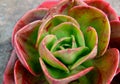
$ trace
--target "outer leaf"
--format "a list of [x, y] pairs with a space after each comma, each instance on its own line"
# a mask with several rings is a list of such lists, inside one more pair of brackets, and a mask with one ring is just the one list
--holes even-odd
[[53, 7], [60, 2], [58, 1], [60, 0], [47, 0], [45, 1], [37, 7], [40, 8], [48, 8], [49, 9]]
[[103, 11], [108, 17], [110, 21], [113, 20], [119, 20], [117, 13], [116, 13], [109, 3], [104, 0], [87, 0], [85, 1], [88, 5], [93, 6]]
[[[116, 48], [120, 50], [120, 21], [117, 21], [115, 20], [110, 22], [111, 26], [111, 35], [110, 42], [109, 46], [113, 48]], [[119, 61], [119, 65], [117, 73], [119, 73], [120, 71], [120, 63]]]
[[79, 0], [75, 0], [76, 1], [73, 0], [50, 0], [52, 1], [47, 0], [44, 2], [39, 6], [37, 7], [40, 8], [49, 8], [50, 9], [48, 15], [55, 13], [58, 13], [67, 14], [69, 9], [76, 5], [77, 5], [79, 4], [75, 1], [83, 2], [84, 3], [83, 1]]
[[15, 84], [48, 84], [48, 83], [45, 78], [42, 72], [41, 72], [40, 76], [34, 76], [28, 71], [23, 67], [19, 60], [17, 60], [15, 64], [14, 70]]
[[37, 20], [39, 21], [36, 21], [27, 25], [18, 31], [15, 36], [15, 46], [14, 46], [19, 59], [20, 59], [20, 60], [24, 67], [30, 71], [33, 75], [37, 75], [39, 74], [41, 70], [40, 69], [39, 58], [39, 54], [36, 48], [35, 49], [35, 44], [37, 39], [37, 35], [38, 29], [41, 23], [41, 21]]
[[111, 34], [110, 43], [110, 47], [114, 47], [119, 49], [120, 51], [120, 21], [115, 21], [117, 20], [113, 21], [110, 22], [111, 26]]
[[3, 84], [15, 84], [14, 77], [14, 66], [17, 59], [16, 53], [14, 49], [11, 54], [10, 58], [6, 67], [3, 78]]
[[92, 67], [90, 67], [81, 71], [76, 74], [70, 76], [66, 78], [58, 79], [53, 78], [49, 73], [47, 68], [44, 62], [45, 61], [42, 61], [41, 57], [40, 59], [40, 63], [43, 71], [46, 77], [46, 78], [50, 84], [67, 84], [77, 79], [86, 74], [94, 68]]
[[[112, 80], [114, 76], [116, 73], [118, 67], [119, 59], [119, 51], [116, 49], [115, 48], [111, 49], [107, 50], [108, 51], [104, 54], [105, 55], [101, 57], [94, 60], [94, 63], [97, 69], [98, 69], [96, 74], [98, 74], [97, 77], [96, 77], [94, 78], [98, 81], [94, 84], [109, 84]], [[97, 80], [96, 78], [97, 78], [99, 79]]]
[[61, 0], [56, 6], [56, 7], [58, 11], [58, 13], [66, 15], [68, 15], [68, 10], [72, 8], [73, 7], [78, 5], [83, 6], [88, 5], [81, 0]]
[[14, 40], [16, 32], [22, 28], [26, 25], [34, 21], [38, 20], [42, 20], [42, 19], [45, 15], [47, 13], [48, 9], [44, 8], [35, 8], [37, 9], [33, 9], [27, 12], [16, 24], [13, 31], [12, 36], [12, 45], [14, 45]]
[[109, 41], [110, 37], [110, 25], [107, 17], [103, 12], [96, 8], [88, 6], [75, 6], [77, 7], [73, 7], [69, 12], [69, 15], [76, 19], [80, 25], [81, 27], [82, 32], [83, 30], [84, 35], [86, 35], [85, 32], [88, 26], [91, 26], [95, 28], [97, 32], [98, 36], [98, 56], [102, 56], [105, 52], [108, 46]]

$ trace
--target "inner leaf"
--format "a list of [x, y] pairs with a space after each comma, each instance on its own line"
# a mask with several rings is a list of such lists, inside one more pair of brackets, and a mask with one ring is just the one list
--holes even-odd
[[64, 37], [71, 37], [71, 35], [74, 35], [77, 45], [78, 46], [85, 46], [84, 38], [82, 33], [78, 27], [74, 24], [70, 22], [66, 22], [62, 23], [59, 25], [53, 28], [50, 33], [56, 35], [57, 38], [60, 39]]
[[77, 45], [75, 37], [72, 35], [71, 34], [72, 40], [72, 48], [77, 48]]
[[49, 51], [48, 46], [52, 46], [56, 41], [57, 39], [55, 35], [47, 35], [42, 41], [39, 46], [39, 53], [42, 59], [48, 64], [53, 67], [61, 70], [67, 72], [69, 72], [68, 68], [61, 62], [53, 56], [53, 54]]
[[80, 58], [82, 54], [88, 51], [88, 48], [86, 47], [78, 47], [80, 48], [76, 48], [68, 49], [70, 48], [66, 49], [57, 51], [52, 54], [64, 63], [68, 65], [69, 63], [69, 65], [74, 63], [76, 60]]
[[69, 44], [62, 44], [61, 47], [63, 47], [65, 49], [71, 48], [71, 43]]
[[48, 33], [51, 32], [52, 28], [53, 28], [60, 24], [64, 22], [71, 22], [78, 26], [79, 28], [79, 25], [76, 20], [69, 16], [65, 15], [54, 15], [54, 16], [47, 18], [40, 27], [40, 29], [38, 35], [36, 46], [38, 46], [38, 45], [42, 40], [44, 36], [47, 36], [42, 34], [44, 34], [48, 32]]
[[87, 48], [88, 46], [91, 51], [97, 44], [98, 46], [98, 35], [96, 31], [93, 27], [88, 27], [85, 33], [86, 35], [85, 36], [85, 40], [87, 41], [85, 41]]
[[95, 29], [91, 27], [88, 27], [87, 31], [86, 29], [86, 36], [85, 37], [86, 41], [86, 45], [89, 49], [89, 52], [85, 52], [82, 57], [77, 60], [72, 66], [71, 69], [73, 69], [81, 64], [86, 61], [95, 57], [97, 53], [97, 48], [98, 44], [97, 46], [98, 42], [98, 38], [97, 33]]
[[71, 38], [69, 37], [64, 37], [60, 39], [55, 42], [52, 47], [50, 51], [53, 52], [57, 50], [59, 48], [65, 48], [61, 45], [66, 44], [70, 44], [71, 42]]

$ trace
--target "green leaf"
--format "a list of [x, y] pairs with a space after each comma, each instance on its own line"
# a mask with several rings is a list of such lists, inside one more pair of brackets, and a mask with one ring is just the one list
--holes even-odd
[[70, 8], [69, 15], [71, 16], [77, 20], [80, 25], [80, 27], [84, 34], [85, 37], [86, 35], [86, 33], [85, 33], [88, 27], [90, 26], [94, 27], [97, 32], [98, 36], [98, 56], [102, 56], [105, 52], [108, 46], [108, 45], [110, 38], [110, 25], [107, 17], [103, 12], [96, 8], [89, 6], [77, 6], [73, 7], [71, 10]]
[[83, 76], [77, 80], [79, 80], [79, 83], [84, 84], [90, 84], [90, 82], [88, 78], [86, 77], [88, 76]]
[[93, 27], [88, 27], [85, 33], [86, 34], [85, 37], [85, 42], [87, 47], [91, 50], [96, 46], [98, 45], [98, 35], [96, 31]]
[[88, 51], [88, 48], [86, 47], [80, 47], [78, 48], [66, 49], [57, 51], [53, 53], [54, 56], [59, 59], [64, 63], [68, 65], [68, 64], [72, 64], [82, 55], [80, 54], [84, 54], [83, 53]]
[[80, 27], [78, 27], [74, 24], [70, 22], [65, 22], [63, 23], [62, 23], [59, 25], [55, 27], [51, 30], [51, 34], [57, 35], [55, 36], [59, 39], [60, 39], [64, 37], [71, 37], [72, 34], [75, 38], [76, 42], [78, 46], [85, 46], [85, 43], [83, 35], [79, 28]]
[[[59, 69], [57, 69], [46, 64], [46, 67], [51, 77], [52, 75], [52, 77], [57, 79], [61, 79], [67, 77], [68, 77], [69, 73], [67, 73]], [[61, 73], [62, 73], [62, 74], [61, 75]]]
[[97, 48], [98, 44], [97, 46], [98, 42], [98, 38], [97, 33], [95, 29], [91, 27], [88, 27], [87, 31], [86, 29], [86, 37], [85, 35], [86, 42], [86, 46], [90, 49], [89, 52], [84, 52], [84, 55], [82, 57], [78, 58], [78, 59], [71, 67], [72, 70], [84, 62], [95, 57], [97, 53]]
[[79, 28], [79, 25], [76, 20], [69, 16], [65, 15], [62, 15], [58, 14], [60, 15], [55, 15], [46, 19], [40, 27], [38, 34], [38, 36], [36, 46], [38, 46], [38, 45], [46, 35], [45, 35], [47, 32], [50, 33], [52, 29], [53, 28], [60, 24], [64, 22], [71, 22], [78, 26]]
[[66, 72], [69, 72], [69, 70], [64, 64], [54, 57], [52, 53], [47, 49], [47, 45], [52, 44], [50, 43], [54, 44], [54, 43], [57, 39], [56, 40], [56, 36], [52, 35], [47, 35], [42, 41], [39, 46], [39, 53], [42, 59], [48, 64], [55, 68], [62, 70]]
[[50, 51], [53, 52], [55, 52], [58, 48], [62, 47], [63, 49], [64, 47], [60, 45], [65, 44], [72, 44], [70, 43], [71, 41], [71, 37], [64, 37], [60, 39], [55, 42], [52, 47]]
[[68, 73], [65, 73], [55, 68], [51, 67], [50, 67], [46, 64], [44, 62], [41, 57], [40, 59], [40, 63], [43, 71], [45, 75], [48, 82], [54, 84], [52, 83], [59, 84], [67, 84], [75, 80], [76, 80], [81, 77], [85, 75], [92, 70], [93, 70], [93, 67], [89, 67], [89, 68], [84, 69], [80, 66], [76, 68], [78, 69], [76, 69], [72, 72]]
[[71, 35], [72, 39], [72, 48], [77, 48], [77, 45], [76, 41], [75, 36]]

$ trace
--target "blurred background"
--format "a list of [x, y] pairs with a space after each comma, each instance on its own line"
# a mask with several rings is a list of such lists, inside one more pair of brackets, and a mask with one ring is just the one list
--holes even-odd
[[[11, 40], [11, 36], [13, 29], [13, 28], [15, 24], [19, 19], [21, 17], [29, 10], [34, 8], [38, 6], [38, 5], [44, 1], [45, 0], [0, 0], [0, 82], [2, 81], [3, 77], [3, 73], [8, 60], [11, 52], [12, 51]], [[120, 0], [107, 0], [105, 1], [109, 2], [116, 11], [118, 14], [119, 16], [120, 14]]]

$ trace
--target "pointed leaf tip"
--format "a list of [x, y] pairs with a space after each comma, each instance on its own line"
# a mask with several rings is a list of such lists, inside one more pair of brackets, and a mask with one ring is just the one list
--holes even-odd
[[18, 21], [14, 27], [14, 29], [12, 35], [12, 44], [14, 47], [14, 39], [17, 32], [25, 26], [32, 22], [36, 21], [37, 20], [42, 20], [42, 19], [45, 15], [47, 13], [48, 9], [42, 8], [36, 8], [34, 9], [33, 9], [29, 11], [26, 13], [24, 14], [26, 15], [22, 15], [24, 16], [19, 19], [21, 20], [18, 20]]
[[37, 75], [39, 74], [41, 70], [40, 69], [39, 58], [39, 54], [35, 47], [35, 44], [36, 42], [38, 29], [41, 23], [41, 21], [39, 20], [34, 22], [33, 22], [27, 25], [18, 31], [15, 36], [14, 41], [15, 39], [15, 43], [14, 47], [16, 51], [17, 55], [24, 67], [27, 67], [25, 68], [29, 70], [27, 71], [30, 71], [33, 75]]

